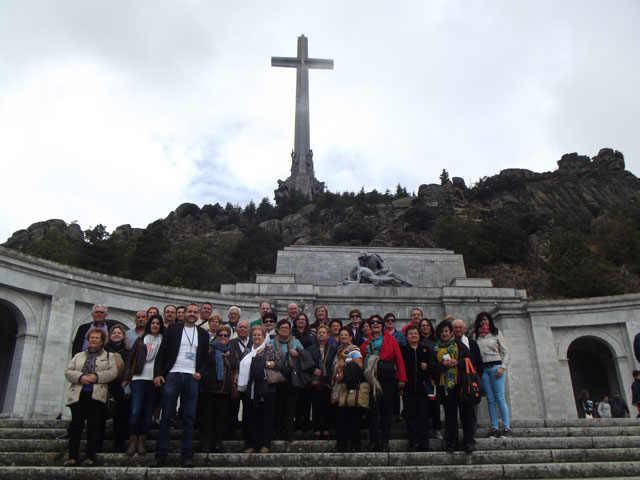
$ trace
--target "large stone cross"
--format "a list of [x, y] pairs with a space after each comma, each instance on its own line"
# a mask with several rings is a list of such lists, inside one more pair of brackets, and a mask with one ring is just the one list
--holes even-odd
[[272, 66], [297, 68], [296, 85], [296, 104], [294, 150], [292, 154], [292, 176], [299, 175], [314, 175], [311, 149], [310, 144], [309, 99], [309, 68], [333, 69], [334, 60], [308, 58], [308, 38], [302, 35], [298, 38], [297, 57], [272, 57], [271, 62]]

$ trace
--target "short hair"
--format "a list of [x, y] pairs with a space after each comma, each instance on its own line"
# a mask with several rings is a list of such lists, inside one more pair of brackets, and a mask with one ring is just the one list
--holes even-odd
[[125, 347], [128, 347], [128, 343], [127, 341], [125, 331], [126, 333], [126, 327], [120, 323], [117, 323], [113, 325], [108, 329], [108, 336], [110, 337], [112, 333], [115, 329], [120, 329], [123, 334], [123, 340]]
[[108, 313], [108, 306], [103, 304], [94, 304], [91, 311], [92, 313], [94, 312], [96, 308], [104, 308], [105, 310], [105, 314]]
[[447, 328], [453, 333], [453, 327], [451, 322], [447, 320], [444, 320], [438, 324], [436, 328], [436, 336], [440, 337], [441, 334], [444, 329]]
[[238, 315], [240, 318], [241, 314], [241, 309], [239, 307], [235, 306], [231, 306], [228, 311], [227, 314], [228, 315], [230, 314], [232, 310], [237, 310]]
[[230, 335], [231, 335], [231, 328], [227, 325], [221, 325], [219, 326], [218, 326], [215, 333], [216, 333], [217, 336], [220, 332], [225, 331]]
[[212, 313], [207, 320], [207, 322], [209, 322], [215, 319], [216, 319], [220, 322], [222, 322], [222, 317], [218, 314]]
[[323, 305], [319, 305], [315, 307], [314, 312], [314, 316], [318, 317], [317, 316], [317, 313], [319, 309], [324, 309], [325, 312], [328, 318], [328, 309]]
[[286, 324], [287, 325], [291, 328], [291, 324], [289, 322], [287, 318], [286, 318], [278, 321], [276, 325], [276, 330], [278, 330], [281, 326]]
[[353, 338], [354, 335], [352, 330], [350, 327], [346, 326], [342, 326], [340, 329], [340, 332], [344, 331], [348, 333], [351, 338]]
[[316, 328], [316, 333], [320, 331], [322, 328], [322, 330], [326, 330], [327, 334], [329, 333], [329, 329], [328, 327], [324, 325], [321, 325]]
[[418, 325], [414, 324], [409, 324], [405, 330], [405, 337], [408, 337], [408, 333], [413, 330], [417, 331], [420, 336], [420, 329]]
[[412, 314], [415, 311], [419, 311], [421, 314], [421, 316], [424, 316], [423, 312], [420, 308], [416, 307], [414, 308], [412, 308], [410, 313]]
[[160, 323], [160, 327], [159, 334], [164, 334], [165, 329], [163, 317], [162, 316], [158, 314], [159, 315], [152, 315], [149, 319], [145, 327], [144, 334], [150, 334], [151, 332], [151, 326], [152, 322], [154, 319], [158, 319]]
[[298, 308], [299, 310], [299, 305], [297, 303], [293, 302], [292, 302], [288, 304], [287, 305], [287, 310], [288, 310], [290, 306], [295, 305], [297, 309]]
[[164, 307], [163, 312], [166, 313], [167, 308], [172, 307], [176, 310], [177, 310], [177, 307], [175, 305], [169, 304]]
[[341, 327], [343, 326], [343, 322], [339, 319], [332, 319], [329, 323], [329, 327], [331, 327], [333, 323], [338, 323], [340, 326]]
[[362, 319], [362, 314], [360, 310], [358, 309], [351, 309], [348, 314], [349, 319], [350, 318], [352, 314], [357, 313]]
[[257, 324], [258, 325], [254, 325], [251, 329], [251, 335], [253, 335], [254, 331], [257, 330], [261, 331], [264, 337], [266, 338], [266, 329], [263, 325]]
[[91, 333], [95, 332], [99, 332], [101, 336], [103, 346], [106, 343], [107, 339], [107, 334], [101, 328], [95, 327], [90, 329], [87, 333], [85, 338], [88, 340]]
[[277, 322], [278, 320], [277, 314], [273, 312], [266, 312], [262, 319], [263, 321], [268, 318], [270, 318], [274, 320], [274, 322]]
[[208, 305], [212, 307], [213, 309], [213, 304], [211, 302], [207, 301], [206, 301], [202, 303], [201, 306]]
[[176, 310], [177, 310], [181, 309], [186, 310], [186, 306], [182, 305], [178, 306], [177, 305]]
[[377, 319], [383, 324], [384, 324], [384, 320], [381, 316], [377, 314], [373, 314], [367, 319], [367, 323], [371, 324], [371, 323], [373, 319]]
[[386, 313], [383, 318], [386, 323], [386, 319], [393, 318], [394, 321], [397, 320], [396, 315], [390, 312], [388, 313]]
[[185, 306], [185, 311], [188, 306], [196, 306], [199, 312], [200, 309], [199, 305], [197, 303], [193, 302], [188, 302]]

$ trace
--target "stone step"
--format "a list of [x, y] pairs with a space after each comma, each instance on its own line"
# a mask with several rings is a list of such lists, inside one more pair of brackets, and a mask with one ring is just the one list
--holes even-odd
[[[388, 453], [384, 452], [354, 453], [307, 453], [303, 455], [296, 453], [241, 454], [236, 453], [214, 454], [194, 454], [194, 463], [199, 467], [233, 468], [276, 467], [288, 468], [295, 467], [323, 467], [329, 465], [336, 467], [385, 466], [425, 466], [515, 464], [603, 462], [617, 462], [640, 461], [640, 448], [611, 448], [609, 449], [576, 449], [515, 451], [517, 450], [477, 451], [471, 455], [460, 452], [450, 453], [440, 452], [416, 452]], [[45, 465], [60, 466], [67, 458], [66, 452], [32, 452], [0, 453], [0, 466], [38, 466]], [[98, 454], [97, 459], [99, 465], [119, 467], [137, 467], [146, 466], [153, 460], [153, 453], [147, 455], [130, 457], [125, 454]], [[168, 466], [179, 466], [179, 454], [171, 454], [168, 458]]]
[[209, 479], [213, 476], [227, 480], [249, 480], [266, 478], [323, 480], [330, 479], [367, 480], [378, 478], [405, 480], [409, 478], [437, 478], [441, 480], [464, 480], [554, 478], [606, 478], [637, 477], [640, 470], [640, 461], [625, 461], [610, 463], [587, 462], [577, 463], [487, 465], [455, 465], [401, 466], [362, 466], [356, 469], [349, 467], [266, 467], [262, 466], [237, 468], [227, 467], [220, 468], [202, 467], [190, 469], [171, 468], [153, 469], [142, 467], [104, 467], [96, 466], [89, 468], [41, 467], [3, 467], [2, 476], [6, 478], [30, 480], [37, 477], [68, 480], [73, 479], [110, 480], [133, 479]]
[[[541, 437], [625, 436], [640, 436], [640, 422], [636, 425], [611, 425], [606, 428], [587, 426], [573, 427], [569, 426], [561, 427], [535, 427], [513, 428], [512, 433], [513, 438]], [[53, 439], [66, 433], [66, 428], [43, 428], [5, 427], [0, 429], [0, 439]], [[391, 439], [406, 439], [406, 428], [395, 425], [391, 432]], [[315, 440], [311, 432], [302, 432], [298, 431], [294, 433], [294, 440]], [[490, 428], [478, 428], [476, 438], [485, 438], [490, 432]], [[180, 438], [182, 432], [180, 428], [171, 428], [171, 438]], [[154, 440], [157, 436], [157, 430], [151, 429], [148, 435], [149, 439]], [[362, 428], [361, 435], [364, 440], [369, 438], [368, 429]], [[112, 429], [107, 427], [106, 439], [112, 439]], [[239, 431], [235, 435], [235, 440], [240, 440], [241, 436]], [[430, 438], [434, 438], [433, 431]]]
[[[578, 448], [587, 449], [599, 448], [603, 449], [612, 448], [640, 448], [640, 436], [614, 436], [608, 437], [595, 436], [591, 437], [536, 437], [522, 438], [514, 437], [506, 439], [477, 439], [477, 450], [505, 450], [572, 449]], [[68, 440], [24, 439], [1, 439], [0, 444], [0, 452], [67, 452]], [[329, 453], [335, 446], [335, 441], [329, 440], [302, 440], [293, 442], [272, 441], [272, 452], [307, 453]], [[408, 441], [403, 439], [391, 439], [389, 448], [394, 452], [407, 452], [409, 448]], [[243, 451], [243, 442], [238, 440], [222, 442], [230, 453], [238, 453]], [[444, 442], [440, 440], [430, 440], [430, 447], [436, 451], [444, 450]], [[179, 439], [170, 440], [170, 451], [179, 451]], [[105, 441], [103, 450], [111, 453], [113, 446], [113, 441]], [[155, 442], [147, 441], [145, 445], [148, 451], [152, 452], [155, 448]], [[194, 440], [194, 450], [198, 452], [199, 446], [198, 441]], [[368, 444], [363, 441], [362, 447], [366, 448]]]
[[[607, 428], [613, 426], [640, 426], [640, 419], [631, 418], [601, 419], [579, 419], [560, 420], [511, 420], [511, 426], [513, 429], [526, 428], [532, 428], [557, 427], [561, 428], [568, 427], [584, 427], [586, 426]], [[51, 428], [66, 429], [70, 420], [33, 419], [31, 420], [8, 418], [0, 419], [0, 429], [5, 428], [25, 428], [46, 429]], [[490, 424], [486, 421], [481, 421], [478, 428], [489, 428]], [[402, 420], [395, 420], [393, 424], [402, 425]]]

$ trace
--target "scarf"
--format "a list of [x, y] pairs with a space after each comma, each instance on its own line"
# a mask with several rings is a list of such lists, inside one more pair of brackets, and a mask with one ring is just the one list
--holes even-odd
[[110, 340], [104, 345], [104, 349], [109, 352], [116, 353], [120, 353], [127, 348], [125, 344], [124, 341], [117, 343], [114, 342]]
[[157, 337], [152, 337], [154, 336], [150, 334], [146, 334], [143, 340], [147, 350], [146, 361], [149, 362], [154, 361], [155, 358], [159, 350], [160, 345], [162, 342], [163, 335], [159, 333]]
[[384, 333], [382, 333], [377, 337], [371, 336], [368, 344], [366, 348], [366, 352], [367, 354], [364, 360], [364, 369], [367, 370], [368, 362], [370, 357], [376, 355], [374, 356], [379, 356], [380, 351], [383, 341]]
[[294, 337], [290, 335], [286, 341], [282, 341], [278, 335], [273, 340], [278, 365], [284, 365], [286, 355], [282, 347], [283, 343], [287, 345], [287, 353], [292, 349]]
[[222, 381], [224, 378], [224, 374], [223, 353], [227, 353], [229, 350], [229, 343], [225, 346], [221, 345], [219, 342], [215, 341], [211, 345], [215, 353], [216, 376], [218, 381]]
[[[438, 362], [443, 364], [443, 358], [445, 354], [449, 354], [450, 358], [456, 360], [458, 359], [458, 348], [454, 338], [447, 342], [438, 341], [435, 347]], [[457, 367], [445, 367], [445, 371], [441, 375], [439, 384], [444, 387], [444, 391], [445, 395], [448, 395], [449, 391], [453, 389], [457, 382], [457, 374], [458, 370]]]
[[85, 351], [86, 353], [86, 359], [82, 369], [82, 374], [95, 374], [96, 368], [96, 361], [97, 357], [101, 355], [103, 351], [102, 347], [93, 351], [89, 346]]
[[478, 334], [483, 338], [490, 332], [490, 327], [488, 326], [482, 327], [481, 325], [478, 330]]
[[242, 392], [246, 391], [249, 377], [251, 362], [254, 356], [261, 352], [269, 344], [269, 340], [265, 339], [263, 343], [257, 347], [253, 346], [249, 352], [244, 356], [240, 363], [239, 369], [238, 380], [238, 390]]
[[344, 388], [344, 383], [338, 381], [336, 377], [339, 372], [343, 370], [348, 355], [355, 350], [360, 350], [355, 344], [344, 345], [340, 344], [340, 345], [334, 358], [332, 366], [331, 389], [331, 403], [337, 403], [338, 401], [340, 391]]

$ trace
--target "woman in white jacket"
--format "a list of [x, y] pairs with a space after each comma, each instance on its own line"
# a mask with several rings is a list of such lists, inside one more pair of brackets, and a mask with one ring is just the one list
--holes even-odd
[[[476, 316], [474, 327], [475, 331], [475, 338], [480, 350], [485, 369], [482, 378], [487, 399], [492, 429], [489, 438], [510, 437], [510, 430], [509, 411], [504, 397], [505, 371], [509, 362], [509, 353], [502, 334], [495, 325], [490, 313], [482, 312]], [[497, 410], [499, 409], [502, 418], [503, 428], [502, 433], [498, 429]]]
[[103, 349], [106, 339], [106, 334], [101, 328], [93, 328], [87, 334], [88, 348], [73, 357], [65, 373], [66, 378], [72, 384], [69, 388], [66, 405], [70, 408], [72, 416], [69, 428], [69, 459], [65, 462], [65, 466], [78, 466], [80, 441], [85, 422], [87, 423], [87, 448], [85, 460], [81, 463], [84, 467], [95, 465], [95, 457], [100, 447], [102, 433], [105, 421], [105, 405], [108, 393], [108, 384], [117, 377], [117, 367], [115, 354], [110, 354]]

